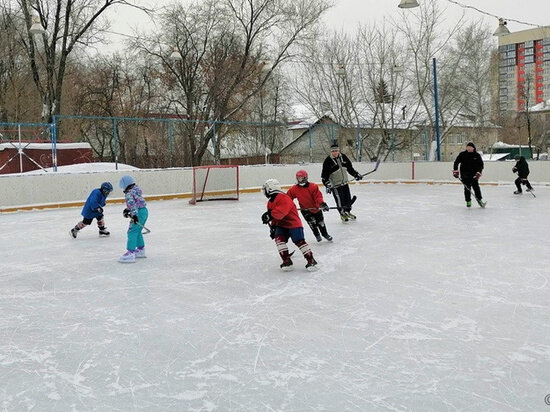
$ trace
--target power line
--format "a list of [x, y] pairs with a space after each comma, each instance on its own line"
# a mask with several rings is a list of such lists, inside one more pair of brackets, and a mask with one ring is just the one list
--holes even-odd
[[[499, 19], [503, 16], [498, 16], [488, 12], [482, 10], [470, 5], [463, 4], [457, 1], [453, 0], [447, 0], [447, 1], [460, 7], [466, 9], [471, 9], [485, 15]], [[504, 18], [504, 20], [511, 22], [515, 22], [521, 24], [536, 27], [542, 27], [539, 25], [522, 21], [514, 19]]]

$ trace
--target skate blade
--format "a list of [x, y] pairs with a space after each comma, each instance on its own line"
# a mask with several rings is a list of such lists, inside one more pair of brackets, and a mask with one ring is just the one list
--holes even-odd
[[282, 267], [281, 270], [285, 272], [290, 272], [294, 270], [294, 267], [292, 266], [284, 266], [286, 267]]
[[305, 269], [309, 272], [314, 272], [318, 270], [318, 266], [316, 265], [308, 267]]

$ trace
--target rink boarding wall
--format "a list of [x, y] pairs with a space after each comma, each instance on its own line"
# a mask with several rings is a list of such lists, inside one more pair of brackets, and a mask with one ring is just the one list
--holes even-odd
[[[117, 185], [121, 176], [128, 174], [134, 177], [148, 200], [190, 198], [192, 191], [192, 168], [172, 168], [168, 169], [148, 169], [100, 172], [53, 172], [41, 174], [20, 174], [0, 176], [0, 212], [13, 212], [23, 210], [82, 206], [91, 190], [105, 181], [110, 181], [115, 189], [109, 198], [107, 203], [122, 203], [124, 195]], [[365, 177], [363, 181], [353, 184], [389, 184], [393, 183], [410, 184], [420, 183], [427, 184], [461, 184], [451, 176], [453, 162], [421, 162], [417, 163], [381, 163], [377, 171]], [[239, 166], [240, 193], [257, 192], [268, 178], [277, 178], [285, 188], [295, 183], [295, 172], [301, 169], [307, 170], [311, 181], [319, 183], [322, 164], [312, 164]], [[517, 176], [512, 171], [515, 161], [486, 162], [481, 184], [502, 185], [511, 185]], [[528, 179], [535, 185], [550, 185], [550, 161], [533, 161], [529, 163], [531, 173]], [[374, 163], [354, 163], [354, 168], [362, 174], [374, 169]]]

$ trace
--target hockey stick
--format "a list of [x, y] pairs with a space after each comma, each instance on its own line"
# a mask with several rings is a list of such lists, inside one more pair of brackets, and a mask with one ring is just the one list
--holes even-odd
[[[323, 209], [319, 207], [314, 207], [316, 208], [299, 208], [296, 210], [302, 211], [319, 210], [326, 211], [326, 209]], [[334, 209], [338, 209], [338, 207], [329, 207], [328, 209], [332, 210]]]
[[[323, 210], [323, 209], [319, 207], [314, 207], [316, 208], [298, 208], [297, 210], [301, 211], [306, 210], [306, 211], [315, 210], [320, 209], [318, 210]], [[350, 208], [357, 199], [357, 196], [354, 195], [351, 199], [349, 203], [349, 206]], [[336, 206], [334, 207], [330, 207], [327, 209], [332, 210], [338, 209], [340, 208]]]
[[[535, 199], [536, 197], [536, 195], [531, 191], [533, 190], [525, 190], [527, 191], [531, 194], [532, 194]], [[520, 178], [522, 182], [527, 181], [529, 180], [526, 178]], [[515, 172], [516, 174], [519, 172]]]
[[142, 228], [143, 229], [142, 233], [143, 235], [148, 234], [152, 231], [151, 230], [147, 228], [147, 227], [142, 224], [138, 222], [133, 222]]
[[[360, 175], [362, 178], [377, 171], [378, 168], [381, 162], [380, 158], [376, 163], [374, 169], [373, 169], [370, 171]], [[334, 189], [344, 186], [350, 183], [351, 182], [346, 182], [332, 187], [330, 188], [331, 190]]]
[[370, 171], [361, 175], [363, 177], [364, 177], [370, 174], [376, 172], [380, 164], [381, 160], [379, 159], [378, 159], [373, 170]]
[[[151, 230], [147, 228], [147, 227], [142, 224], [138, 222], [133, 221], [133, 223], [139, 226], [143, 229], [142, 233], [143, 235], [151, 233]], [[129, 215], [128, 217], [130, 217]]]
[[477, 198], [470, 187], [467, 186], [460, 177], [458, 179], [461, 181], [464, 187], [465, 188], [470, 192], [471, 196], [473, 196], [476, 200], [481, 208], [485, 208], [487, 202], [483, 202], [477, 199]]

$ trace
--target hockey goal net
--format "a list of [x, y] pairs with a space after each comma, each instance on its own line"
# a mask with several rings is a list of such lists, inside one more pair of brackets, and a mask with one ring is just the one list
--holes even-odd
[[239, 167], [236, 165], [211, 165], [209, 166], [198, 166], [193, 168], [193, 188], [192, 197], [189, 203], [194, 204], [201, 201], [220, 200], [238, 200], [239, 196]]

